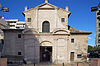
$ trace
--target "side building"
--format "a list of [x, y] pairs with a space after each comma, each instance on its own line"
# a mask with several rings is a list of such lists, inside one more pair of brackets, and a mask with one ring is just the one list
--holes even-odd
[[96, 22], [96, 46], [100, 46], [100, 8], [97, 12], [96, 10], [96, 19], [97, 17]]
[[[22, 33], [23, 29], [3, 29], [4, 33], [4, 44], [2, 52], [1, 56], [2, 54], [2, 57], [6, 57], [8, 59], [8, 63], [11, 62], [15, 62], [13, 61], [17, 62], [20, 61], [18, 62], [22, 62], [22, 61], [24, 57], [24, 49], [23, 38], [23, 34]], [[5, 50], [6, 50], [6, 51], [5, 52]], [[9, 52], [9, 50], [10, 50], [10, 51]]]
[[5, 20], [3, 16], [0, 16], [0, 58], [1, 56], [1, 52], [3, 47], [4, 41], [4, 34], [2, 30], [3, 29], [7, 29], [8, 27], [6, 24]]
[[24, 29], [25, 27], [25, 22], [19, 21], [17, 20], [19, 19], [7, 19], [5, 20], [10, 30], [11, 29]]

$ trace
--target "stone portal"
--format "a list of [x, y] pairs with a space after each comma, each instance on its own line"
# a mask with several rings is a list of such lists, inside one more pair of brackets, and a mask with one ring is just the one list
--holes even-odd
[[40, 62], [52, 62], [52, 46], [40, 46]]

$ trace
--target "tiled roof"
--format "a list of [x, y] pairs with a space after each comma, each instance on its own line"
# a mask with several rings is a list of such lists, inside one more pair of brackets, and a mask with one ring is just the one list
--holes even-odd
[[91, 34], [91, 32], [84, 31], [78, 30], [68, 25], [66, 26], [68, 26], [68, 30], [72, 33], [80, 33], [81, 34], [82, 33], [87, 34]]

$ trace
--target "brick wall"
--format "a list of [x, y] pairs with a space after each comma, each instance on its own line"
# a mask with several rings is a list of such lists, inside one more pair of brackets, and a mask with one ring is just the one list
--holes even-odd
[[100, 66], [100, 59], [96, 58], [92, 58], [94, 59], [91, 59], [91, 66]]
[[0, 66], [7, 66], [7, 58], [0, 58]]

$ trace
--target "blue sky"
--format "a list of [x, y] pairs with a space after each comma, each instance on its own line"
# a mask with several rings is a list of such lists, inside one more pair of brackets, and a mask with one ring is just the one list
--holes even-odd
[[[89, 37], [89, 43], [87, 44], [94, 46], [95, 44], [96, 28], [96, 14], [95, 12], [91, 12], [91, 7], [98, 6], [98, 4], [100, 1], [100, 0], [49, 0], [49, 3], [59, 7], [65, 9], [66, 6], [70, 7], [69, 8], [69, 12], [70, 10], [71, 14], [69, 18], [69, 22], [68, 20], [69, 25], [79, 30], [82, 30], [92, 32], [91, 36], [90, 34]], [[32, 8], [41, 4], [44, 3], [44, 0], [0, 0], [0, 2], [2, 5], [2, 7], [7, 7], [9, 8], [9, 12], [8, 13], [6, 12], [0, 12], [0, 16], [4, 16], [6, 20], [7, 19], [19, 19], [19, 21], [24, 21], [24, 16], [22, 14], [23, 10], [24, 12], [24, 7], [27, 6], [30, 8]]]

